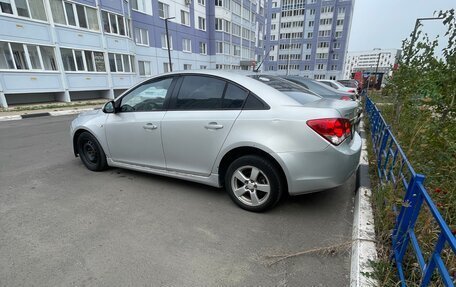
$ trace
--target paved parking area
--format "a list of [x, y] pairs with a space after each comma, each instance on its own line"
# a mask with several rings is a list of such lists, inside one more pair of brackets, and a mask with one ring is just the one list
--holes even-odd
[[340, 188], [287, 199], [270, 212], [261, 214], [247, 212], [235, 206], [223, 190], [172, 179], [120, 169], [112, 169], [99, 173], [89, 172], [72, 153], [68, 126], [74, 115], [28, 119], [0, 123], [0, 286], [245, 286], [349, 286], [349, 251], [330, 256], [314, 254], [291, 258], [269, 267], [267, 255], [297, 252], [351, 240], [352, 211], [355, 182], [353, 178]]

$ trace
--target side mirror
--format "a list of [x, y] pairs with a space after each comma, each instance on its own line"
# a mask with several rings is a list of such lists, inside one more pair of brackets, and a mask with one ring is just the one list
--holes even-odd
[[103, 106], [102, 111], [105, 113], [115, 113], [115, 105], [114, 100], [112, 100], [108, 102]]

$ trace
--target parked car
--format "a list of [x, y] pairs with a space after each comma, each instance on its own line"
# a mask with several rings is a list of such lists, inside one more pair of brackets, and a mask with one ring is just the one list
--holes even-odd
[[354, 129], [357, 130], [361, 118], [362, 110], [362, 105], [358, 100], [356, 94], [337, 90], [331, 87], [312, 79], [296, 76], [286, 76], [282, 78], [290, 81], [300, 85], [325, 98], [332, 99], [345, 100], [349, 100], [356, 101], [359, 105], [355, 108], [357, 116], [351, 124], [354, 125]]
[[334, 80], [318, 80], [318, 81], [327, 85], [335, 89], [346, 92], [357, 94], [357, 90], [355, 88], [347, 87], [346, 87], [340, 83]]
[[284, 76], [283, 78], [293, 82], [300, 85], [317, 94], [325, 98], [331, 99], [348, 100], [356, 100], [356, 95], [352, 93], [341, 91], [319, 82], [315, 80], [298, 76]]
[[218, 187], [224, 187], [234, 202], [242, 208], [252, 211], [262, 211], [274, 206], [284, 194], [297, 195], [332, 188], [343, 184], [357, 169], [361, 150], [361, 139], [357, 132], [353, 131], [350, 120], [355, 116], [352, 112], [354, 101], [329, 100], [307, 93], [300, 86], [279, 78], [256, 75], [250, 77], [238, 73], [204, 70], [175, 72], [153, 77], [134, 86], [115, 99], [106, 103], [102, 109], [80, 114], [71, 124], [71, 134], [74, 153], [90, 171], [102, 171], [110, 166], [135, 170], [187, 180]]
[[337, 80], [337, 82], [338, 82], [346, 87], [351, 88], [355, 88], [357, 90], [358, 94], [360, 94], [362, 90], [362, 88], [358, 81], [353, 79], [348, 79], [344, 80]]

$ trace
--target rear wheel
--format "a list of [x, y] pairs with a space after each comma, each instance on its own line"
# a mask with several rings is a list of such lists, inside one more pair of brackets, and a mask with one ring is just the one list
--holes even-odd
[[232, 162], [225, 175], [225, 188], [233, 201], [242, 208], [251, 211], [260, 212], [273, 207], [280, 199], [283, 193], [284, 186], [282, 178], [277, 168], [267, 160], [261, 157], [253, 155], [241, 157]]
[[84, 132], [79, 135], [77, 142], [77, 151], [83, 163], [89, 170], [96, 171], [100, 171], [104, 170], [108, 167], [105, 154], [101, 146], [94, 136], [88, 132]]

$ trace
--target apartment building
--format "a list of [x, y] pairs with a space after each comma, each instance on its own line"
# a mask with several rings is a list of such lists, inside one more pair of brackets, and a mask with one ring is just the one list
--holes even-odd
[[370, 73], [374, 73], [376, 70], [378, 74], [382, 74], [391, 75], [393, 69], [398, 62], [401, 56], [401, 49], [373, 49], [375, 50], [363, 51], [358, 51], [348, 52], [346, 58], [344, 69], [344, 78], [352, 78], [352, 75], [357, 72]]
[[267, 5], [265, 48], [264, 71], [272, 74], [297, 75], [317, 79], [343, 79], [344, 60], [348, 45], [354, 6], [354, 0], [268, 0]]
[[[150, 76], [172, 70], [201, 69], [250, 69], [263, 54], [263, 40], [265, 6], [263, 0], [162, 0], [20, 0], [0, 0], [0, 105], [5, 108], [12, 104], [53, 101], [65, 101], [98, 98], [112, 99], [134, 84]], [[168, 41], [171, 52], [172, 68], [168, 59]], [[166, 35], [165, 22], [168, 22], [168, 40]]]

